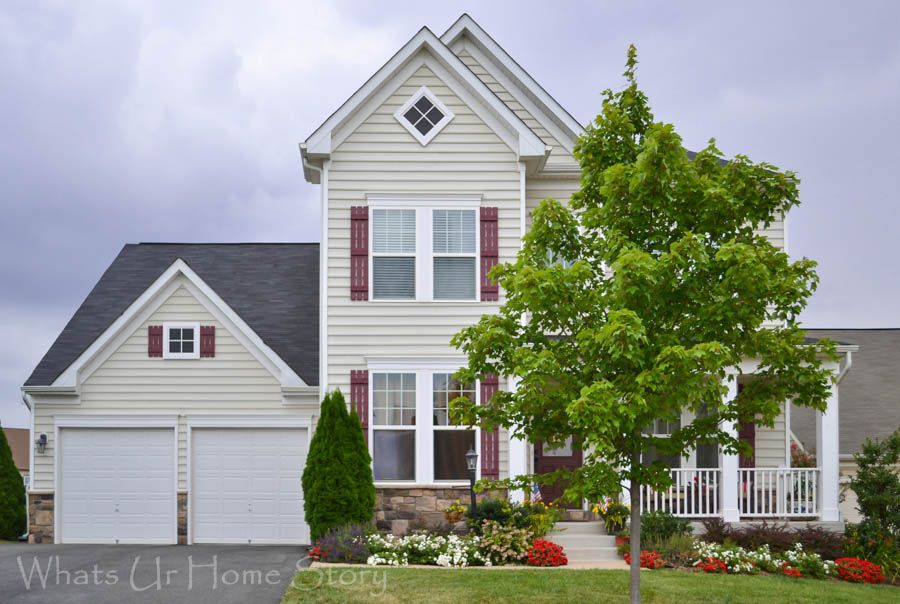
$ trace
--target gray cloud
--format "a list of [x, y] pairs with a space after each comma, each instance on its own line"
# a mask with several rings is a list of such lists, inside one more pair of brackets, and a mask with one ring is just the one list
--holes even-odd
[[[0, 6], [0, 200], [4, 216], [0, 224], [0, 331], [6, 344], [0, 354], [0, 417], [6, 425], [27, 425], [17, 389], [125, 241], [317, 241], [318, 190], [302, 181], [297, 145], [424, 24], [439, 34], [465, 9], [445, 6], [423, 13], [423, 3], [295, 2], [287, 0], [240, 5], [217, 2], [75, 3], [15, 2]], [[639, 77], [660, 119], [674, 123], [689, 147], [701, 148], [712, 135], [726, 154], [741, 153], [799, 172], [805, 204], [790, 217], [790, 252], [819, 260], [822, 284], [803, 319], [814, 327], [900, 326], [895, 301], [900, 293], [893, 265], [899, 232], [895, 218], [900, 181], [894, 142], [900, 134], [900, 42], [895, 35], [900, 8], [893, 2], [833, 3], [733, 3], [497, 2], [479, 6], [471, 15], [583, 123], [597, 113], [602, 89], [619, 86], [626, 44], [637, 43], [641, 62]]]

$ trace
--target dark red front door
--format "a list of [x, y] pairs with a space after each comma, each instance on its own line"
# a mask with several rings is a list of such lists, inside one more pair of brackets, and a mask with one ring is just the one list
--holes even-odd
[[[568, 468], [572, 469], [579, 468], [582, 464], [582, 450], [573, 444], [570, 437], [566, 444], [556, 449], [545, 448], [544, 443], [539, 440], [535, 445], [535, 473], [542, 474], [552, 472], [562, 468]], [[541, 485], [540, 490], [543, 501], [548, 503], [557, 500], [563, 495], [567, 482], [562, 480], [552, 485]], [[581, 508], [581, 501], [565, 503], [565, 507], [576, 509]]]

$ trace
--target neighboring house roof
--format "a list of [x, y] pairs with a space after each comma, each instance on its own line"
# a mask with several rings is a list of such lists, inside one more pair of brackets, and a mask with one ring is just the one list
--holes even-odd
[[2, 428], [11, 449], [14, 462], [17, 468], [21, 472], [25, 472], [29, 471], [30, 433], [29, 429], [11, 428]]
[[[841, 455], [850, 455], [859, 451], [866, 438], [882, 439], [900, 427], [900, 329], [807, 329], [808, 337], [819, 339], [827, 337], [837, 342], [847, 342], [858, 345], [859, 351], [852, 354], [852, 366], [843, 378], [839, 386], [839, 409], [840, 451]], [[791, 424], [793, 432], [806, 448], [816, 448], [815, 413], [808, 408], [793, 406]]]
[[182, 260], [239, 315], [248, 326], [294, 371], [310, 386], [318, 385], [319, 329], [319, 245], [315, 243], [287, 244], [255, 243], [220, 244], [142, 243], [125, 245], [73, 316], [26, 382], [24, 386], [49, 386], [162, 274], [178, 259]]

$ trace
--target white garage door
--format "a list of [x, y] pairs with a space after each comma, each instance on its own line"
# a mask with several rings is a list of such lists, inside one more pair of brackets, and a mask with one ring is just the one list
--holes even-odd
[[170, 428], [62, 428], [60, 432], [59, 468], [60, 512], [60, 541], [64, 543], [151, 543], [170, 544], [176, 541], [175, 516], [176, 494], [175, 487], [174, 430]]
[[196, 543], [309, 543], [308, 529], [304, 519], [301, 478], [306, 459], [308, 436], [306, 429], [244, 428], [194, 428], [191, 434], [191, 494], [192, 540]]

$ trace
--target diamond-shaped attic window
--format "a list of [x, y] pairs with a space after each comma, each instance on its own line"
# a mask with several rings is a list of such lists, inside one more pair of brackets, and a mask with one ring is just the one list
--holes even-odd
[[425, 145], [452, 119], [453, 115], [426, 87], [422, 87], [407, 101], [394, 116], [421, 144]]

